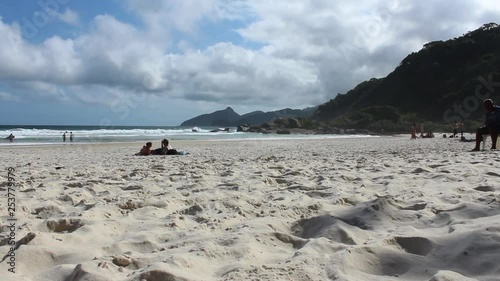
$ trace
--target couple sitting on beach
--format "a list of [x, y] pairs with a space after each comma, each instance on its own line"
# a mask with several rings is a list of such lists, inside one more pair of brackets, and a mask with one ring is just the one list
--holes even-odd
[[175, 155], [179, 154], [177, 150], [173, 149], [169, 144], [169, 140], [165, 139], [161, 141], [161, 148], [156, 149], [152, 150], [151, 147], [152, 147], [152, 143], [151, 142], [147, 142], [145, 146], [143, 146], [143, 147], [137, 155]]

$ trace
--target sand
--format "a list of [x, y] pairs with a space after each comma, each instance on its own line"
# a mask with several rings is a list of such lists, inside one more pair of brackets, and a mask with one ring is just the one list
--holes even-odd
[[82, 145], [70, 144], [46, 147], [0, 147], [0, 258], [10, 251], [7, 201], [7, 169], [12, 166], [16, 183], [15, 242], [26, 236], [15, 252], [15, 261], [9, 265], [9, 257], [0, 264], [0, 280], [149, 280], [433, 280], [500, 280], [500, 153], [496, 151], [469, 152], [473, 144], [443, 138], [409, 140], [409, 136], [361, 139], [227, 141], [172, 141], [173, 147], [191, 153], [183, 156], [132, 156], [142, 144]]

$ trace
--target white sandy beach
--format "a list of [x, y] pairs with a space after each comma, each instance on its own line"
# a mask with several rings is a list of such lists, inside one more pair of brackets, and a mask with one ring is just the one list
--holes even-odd
[[[13, 167], [16, 186], [15, 235], [16, 242], [30, 233], [36, 236], [15, 251], [15, 274], [10, 272], [9, 257], [0, 264], [0, 280], [48, 280], [52, 281], [101, 280], [371, 280], [500, 280], [500, 153], [496, 151], [469, 152], [473, 144], [443, 138], [410, 140], [406, 136], [359, 139], [229, 141], [171, 141], [173, 147], [191, 153], [183, 156], [132, 156], [143, 144], [64, 145], [41, 147], [17, 147], [5, 146], [0, 148], [0, 259], [9, 252], [8, 238], [10, 234], [7, 208], [8, 168]], [[154, 147], [159, 147], [159, 140], [154, 140]]]

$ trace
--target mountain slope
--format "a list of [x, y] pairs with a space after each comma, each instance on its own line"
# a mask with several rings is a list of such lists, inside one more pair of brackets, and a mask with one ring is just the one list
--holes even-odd
[[239, 119], [240, 115], [234, 111], [231, 107], [227, 107], [225, 110], [221, 110], [208, 114], [204, 114], [185, 121], [180, 126], [194, 126], [221, 127], [225, 127], [236, 126], [235, 121]]
[[[452, 122], [482, 118], [483, 111], [481, 103], [484, 98], [500, 98], [500, 92], [500, 74], [500, 26], [490, 23], [461, 37], [446, 41], [431, 42], [425, 45], [423, 49], [406, 57], [394, 71], [384, 78], [378, 79], [373, 79], [361, 83], [345, 94], [340, 95], [326, 103], [321, 105], [315, 113], [315, 117], [324, 121], [333, 120], [342, 125], [361, 128], [382, 120], [396, 123], [405, 115], [415, 119], [437, 122]], [[475, 91], [480, 88], [479, 92]]]
[[180, 126], [197, 126], [220, 127], [234, 127], [243, 124], [247, 124], [253, 126], [261, 125], [279, 118], [287, 118], [291, 117], [296, 118], [296, 117], [307, 118], [311, 117], [318, 107], [313, 107], [302, 109], [285, 109], [274, 111], [265, 112], [261, 111], [256, 111], [245, 114], [241, 116], [229, 107], [224, 110], [217, 111], [209, 114], [204, 114], [185, 121]]
[[238, 124], [249, 124], [253, 126], [260, 125], [274, 120], [280, 118], [288, 118], [290, 117], [295, 118], [299, 117], [303, 118], [307, 118], [311, 117], [314, 113], [316, 107], [312, 108], [308, 108], [300, 110], [298, 109], [292, 109], [288, 108], [276, 111], [265, 112], [259, 111], [252, 112], [241, 116], [242, 117], [238, 120]]

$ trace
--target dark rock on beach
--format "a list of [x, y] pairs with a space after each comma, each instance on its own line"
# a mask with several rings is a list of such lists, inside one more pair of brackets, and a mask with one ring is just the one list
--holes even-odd
[[300, 119], [296, 118], [280, 118], [269, 122], [267, 122], [259, 126], [251, 126], [248, 124], [242, 124], [237, 127], [237, 132], [247, 132], [267, 134], [368, 134], [373, 135], [374, 133], [364, 129], [343, 129], [335, 127], [321, 127], [312, 129], [304, 127]]

